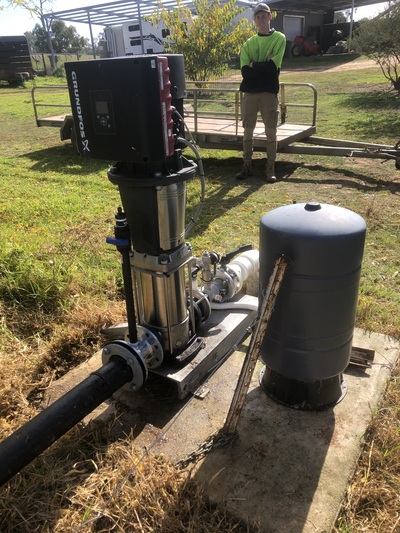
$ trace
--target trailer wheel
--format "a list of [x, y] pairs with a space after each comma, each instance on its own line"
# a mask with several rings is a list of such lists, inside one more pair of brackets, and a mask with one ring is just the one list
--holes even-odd
[[400, 170], [400, 158], [397, 158], [395, 162], [395, 166], [397, 170]]
[[293, 45], [291, 49], [291, 53], [293, 57], [301, 57], [303, 54], [303, 50], [302, 46], [295, 44], [297, 45]]

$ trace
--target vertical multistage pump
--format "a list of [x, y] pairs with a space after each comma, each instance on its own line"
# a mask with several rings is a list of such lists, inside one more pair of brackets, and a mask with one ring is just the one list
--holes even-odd
[[192, 259], [191, 245], [185, 241], [185, 219], [186, 181], [196, 174], [196, 166], [185, 163], [179, 152], [175, 158], [182, 161], [181, 167], [175, 172], [167, 175], [160, 172], [157, 176], [137, 176], [130, 165], [118, 165], [110, 170], [108, 175], [111, 182], [118, 185], [130, 232], [132, 247], [130, 258], [138, 324], [147, 328], [160, 338], [164, 353], [167, 357], [182, 356], [185, 349], [192, 344], [195, 337], [195, 328], [193, 306], [193, 295], [187, 282], [189, 278]]
[[[79, 130], [81, 155], [86, 157], [119, 159], [108, 172], [109, 181], [118, 186], [123, 208], [116, 219], [115, 243], [122, 257], [129, 331], [126, 340], [134, 345], [138, 340], [136, 323], [160, 340], [163, 356], [171, 359], [178, 357], [180, 362], [200, 349], [201, 343], [195, 342], [199, 316], [194, 311], [193, 294], [189, 283], [192, 258], [191, 246], [186, 242], [186, 183], [198, 174], [198, 164], [182, 156], [182, 117], [185, 83], [183, 55], [153, 56], [149, 55], [94, 61], [70, 63], [67, 68], [74, 120]], [[209, 317], [202, 316], [200, 322]]]
[[[71, 62], [66, 65], [68, 83], [80, 153], [85, 158], [113, 159], [118, 161], [108, 171], [108, 179], [118, 187], [122, 204], [116, 215], [115, 236], [107, 241], [115, 245], [121, 255], [128, 321], [128, 330], [124, 340], [127, 344], [127, 359], [133, 346], [139, 354], [138, 343], [153, 336], [158, 342], [155, 356], [151, 358], [153, 370], [164, 362], [181, 365], [190, 360], [205, 346], [198, 329], [210, 316], [212, 303], [227, 302], [239, 291], [245, 278], [258, 268], [258, 253], [256, 265], [244, 259], [229, 267], [229, 261], [247, 249], [241, 248], [223, 258], [218, 267], [219, 256], [211, 251], [214, 260], [211, 272], [206, 251], [201, 260], [193, 258], [191, 245], [186, 240], [188, 232], [199, 216], [204, 197], [204, 178], [201, 159], [194, 144], [184, 138], [183, 102], [186, 92], [183, 55], [175, 54], [134, 56], [104, 60]], [[201, 179], [201, 195], [193, 219], [186, 225], [187, 183], [197, 176]], [[188, 147], [195, 155], [195, 161], [187, 159], [183, 152]], [[120, 357], [122, 351], [120, 345], [117, 351]]]
[[[213, 367], [231, 352], [232, 348], [246, 333], [254, 318], [257, 305], [239, 301], [229, 302], [239, 291], [247, 278], [258, 270], [258, 253], [243, 246], [221, 258], [214, 252], [204, 252], [201, 258], [193, 258], [191, 245], [185, 239], [198, 219], [204, 199], [204, 177], [201, 159], [195, 144], [184, 137], [183, 99], [185, 95], [185, 83], [183, 55], [146, 56], [72, 62], [65, 64], [78, 149], [81, 157], [118, 161], [108, 171], [108, 179], [118, 187], [122, 203], [115, 215], [114, 236], [106, 238], [120, 252], [128, 323], [124, 336], [106, 345], [102, 352], [102, 367], [6, 439], [0, 445], [0, 463], [6, 466], [1, 473], [0, 486], [9, 479], [100, 404], [125, 385], [135, 392], [144, 384], [150, 371], [175, 379], [180, 400], [193, 391]], [[200, 179], [200, 198], [191, 220], [186, 224], [187, 183], [197, 175]], [[228, 305], [242, 313], [220, 317], [228, 323], [220, 328], [217, 320], [208, 320], [216, 305], [225, 310]], [[195, 155], [195, 161], [190, 160], [182, 153], [188, 147]]]

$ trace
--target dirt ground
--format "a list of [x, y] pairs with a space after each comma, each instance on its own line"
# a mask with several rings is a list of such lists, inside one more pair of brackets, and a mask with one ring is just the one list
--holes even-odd
[[335, 71], [341, 71], [345, 70], [345, 71], [365, 69], [366, 68], [372, 68], [377, 66], [377, 64], [374, 60], [366, 59], [357, 59], [357, 60], [347, 63], [342, 64], [331, 68], [329, 70], [334, 72]]
[[303, 65], [299, 68], [293, 67], [289, 70], [312, 71], [328, 71], [332, 72], [341, 71], [361, 70], [361, 69], [377, 67], [377, 63], [373, 60], [365, 58], [358, 58], [350, 62], [345, 63], [345, 62], [335, 66], [325, 65], [321, 65], [321, 67], [316, 66], [314, 62], [309, 68]]
[[[290, 72], [294, 71], [305, 72], [309, 71], [316, 72], [323, 72], [327, 71], [332, 72], [339, 72], [365, 69], [366, 68], [373, 68], [378, 66], [376, 62], [372, 60], [364, 58], [359, 58], [348, 62], [333, 66], [327, 65], [316, 66], [314, 62], [308, 67], [303, 64], [298, 67], [291, 65], [289, 69], [286, 70], [284, 64], [281, 73], [281, 77]], [[241, 81], [242, 77], [240, 71], [237, 73], [229, 77], [229, 81]]]

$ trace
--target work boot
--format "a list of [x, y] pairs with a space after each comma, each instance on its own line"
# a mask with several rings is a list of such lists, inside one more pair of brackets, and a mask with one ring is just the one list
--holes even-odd
[[267, 163], [265, 170], [265, 172], [266, 178], [268, 183], [275, 183], [277, 180], [275, 173], [275, 167], [274, 163]]
[[252, 165], [251, 161], [249, 162], [248, 163], [247, 161], [243, 163], [243, 167], [241, 171], [236, 175], [236, 179], [237, 179], [241, 180], [253, 175], [252, 169]]

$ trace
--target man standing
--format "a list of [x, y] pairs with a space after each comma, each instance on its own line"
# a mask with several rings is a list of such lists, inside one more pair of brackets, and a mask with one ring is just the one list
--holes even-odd
[[244, 94], [242, 100], [242, 122], [244, 130], [243, 145], [243, 169], [237, 174], [236, 179], [244, 179], [252, 175], [253, 134], [256, 124], [258, 110], [260, 113], [264, 124], [267, 141], [266, 151], [267, 155], [266, 178], [269, 183], [276, 182], [275, 169], [275, 162], [277, 150], [278, 98], [279, 86], [279, 74], [286, 46], [286, 39], [284, 34], [271, 28], [272, 13], [268, 5], [264, 3], [255, 5], [253, 19], [258, 33], [246, 41], [240, 53], [240, 65], [243, 78], [240, 89]]

